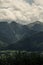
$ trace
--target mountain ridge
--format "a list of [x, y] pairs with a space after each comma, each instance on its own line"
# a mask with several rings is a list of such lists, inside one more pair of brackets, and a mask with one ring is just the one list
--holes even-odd
[[[11, 23], [8, 23], [8, 22], [0, 22], [0, 39], [2, 42], [5, 42], [7, 46], [4, 48], [3, 49], [8, 49], [9, 46], [11, 45], [12, 47], [14, 46], [15, 47], [17, 48], [15, 45], [17, 44], [17, 47], [20, 43], [19, 41], [22, 41], [23, 39], [25, 39], [25, 41], [22, 42], [26, 42], [26, 40], [27, 38], [29, 38], [29, 40], [30, 40], [35, 43], [34, 41], [32, 41], [32, 37], [34, 37], [33, 39], [35, 40], [38, 41], [38, 40], [34, 39], [36, 35], [37, 36], [37, 34], [41, 35], [41, 33], [40, 32], [42, 32], [43, 33], [43, 23], [41, 23], [40, 21], [37, 21], [33, 23], [31, 23], [27, 25], [21, 25], [21, 24], [16, 23], [15, 21], [12, 21]], [[28, 47], [31, 47], [32, 44], [31, 43], [29, 44], [30, 46], [28, 46]], [[26, 46], [24, 50], [26, 50], [27, 47]], [[24, 43], [21, 45], [22, 48]], [[37, 43], [36, 43], [36, 47], [37, 47]], [[36, 37], [37, 39], [38, 37]], [[29, 50], [28, 48], [27, 50]], [[34, 46], [34, 44], [33, 45]], [[32, 50], [32, 49], [30, 48]], [[39, 33], [40, 33], [40, 34]], [[43, 36], [43, 35], [42, 36]], [[41, 36], [40, 36], [41, 37]], [[26, 38], [26, 39], [25, 38]], [[39, 39], [40, 39], [40, 38]], [[28, 41], [29, 42], [29, 41]], [[26, 43], [25, 43], [26, 44]], [[13, 44], [14, 44], [14, 45]], [[13, 46], [12, 46], [13, 45]], [[26, 45], [27, 46], [27, 45]], [[19, 46], [20, 47], [20, 46]], [[13, 49], [13, 48], [12, 48]]]

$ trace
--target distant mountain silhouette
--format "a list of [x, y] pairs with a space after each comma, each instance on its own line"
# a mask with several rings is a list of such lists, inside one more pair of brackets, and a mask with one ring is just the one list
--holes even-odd
[[[9, 23], [6, 21], [1, 21], [0, 24], [0, 41], [2, 41], [2, 42], [7, 44], [5, 45], [9, 45], [14, 43], [22, 39], [23, 38], [28, 37], [34, 34], [35, 33], [37, 32], [32, 30], [31, 30], [26, 26], [28, 25], [23, 25], [19, 24], [14, 21], [13, 21], [10, 23]], [[2, 46], [4, 46], [3, 44]], [[0, 44], [1, 44], [1, 43], [0, 42]]]
[[10, 50], [14, 49], [12, 50], [23, 50], [36, 51], [43, 51], [43, 23], [39, 21], [37, 21], [33, 23], [31, 23], [27, 25], [22, 25], [18, 23], [14, 22], [16, 21], [11, 21], [11, 23], [9, 23], [6, 21], [1, 21], [0, 24], [0, 51], [1, 49], [6, 50], [7, 48], [7, 50], [11, 49]]

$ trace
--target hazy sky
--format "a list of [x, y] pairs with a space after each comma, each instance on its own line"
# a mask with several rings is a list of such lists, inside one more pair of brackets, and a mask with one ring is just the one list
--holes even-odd
[[1, 20], [5, 19], [14, 20], [19, 23], [24, 24], [28, 24], [34, 21], [40, 20], [39, 21], [43, 22], [43, 0], [0, 0], [0, 18]]

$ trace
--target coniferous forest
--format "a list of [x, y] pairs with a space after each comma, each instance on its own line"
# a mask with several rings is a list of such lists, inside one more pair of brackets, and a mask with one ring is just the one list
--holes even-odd
[[32, 52], [20, 51], [17, 51], [13, 52], [0, 52], [0, 65], [43, 65], [43, 53], [36, 52]]

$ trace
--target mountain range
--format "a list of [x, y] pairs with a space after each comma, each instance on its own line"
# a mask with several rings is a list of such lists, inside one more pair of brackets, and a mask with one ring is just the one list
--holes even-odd
[[14, 21], [13, 21], [10, 23], [9, 23], [6, 21], [7, 22], [3, 21], [5, 22], [1, 21], [0, 24], [0, 50], [23, 50], [36, 51], [43, 51], [43, 23], [39, 21], [37, 21], [33, 23], [27, 24], [29, 25], [24, 25], [17, 23]]

